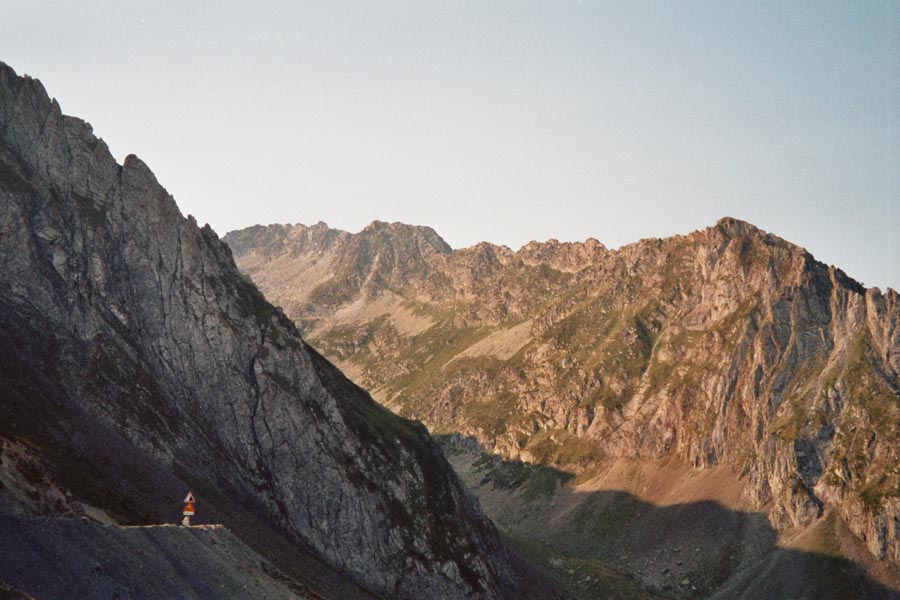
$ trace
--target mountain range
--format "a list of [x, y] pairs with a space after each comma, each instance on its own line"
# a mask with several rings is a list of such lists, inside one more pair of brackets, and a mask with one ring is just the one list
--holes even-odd
[[[805, 249], [730, 217], [702, 231], [609, 249], [593, 238], [582, 243], [532, 242], [517, 251], [487, 243], [455, 251], [431, 228], [376, 221], [356, 235], [320, 224], [255, 226], [220, 237], [182, 212], [145, 163], [132, 154], [119, 165], [86, 121], [65, 115], [39, 82], [0, 63], [0, 597], [6, 598], [434, 598], [898, 598], [900, 589], [900, 302], [894, 290], [867, 289], [838, 269], [818, 262]], [[194, 527], [176, 526], [187, 491], [197, 497]]]
[[[900, 298], [895, 290], [867, 289], [837, 268], [820, 263], [804, 249], [742, 221], [726, 218], [706, 229], [666, 239], [647, 239], [612, 251], [593, 238], [581, 243], [531, 242], [517, 251], [488, 243], [454, 251], [432, 228], [376, 221], [355, 235], [323, 224], [254, 226], [225, 235], [239, 266], [298, 326], [307, 340], [384, 405], [404, 416], [420, 420], [442, 440], [455, 466], [501, 529], [568, 573], [572, 558], [599, 560], [594, 567], [618, 569], [650, 592], [665, 596], [830, 597], [893, 595], [824, 576], [822, 563], [793, 568], [783, 552], [794, 551], [841, 558], [896, 591], [900, 555]], [[655, 553], [680, 547], [697, 534], [712, 548], [696, 560], [660, 559]]]

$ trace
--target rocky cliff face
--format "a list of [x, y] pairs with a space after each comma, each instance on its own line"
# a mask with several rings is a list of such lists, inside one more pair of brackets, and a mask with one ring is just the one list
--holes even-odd
[[342, 597], [376, 595], [403, 598], [516, 596], [512, 569], [495, 531], [453, 473], [423, 426], [386, 412], [305, 343], [292, 322], [270, 304], [236, 268], [229, 249], [208, 226], [200, 229], [191, 217], [185, 219], [147, 166], [133, 155], [119, 166], [86, 122], [63, 114], [38, 81], [18, 75], [0, 62], [0, 396], [0, 433], [30, 445], [58, 467], [64, 484], [87, 503], [102, 507], [118, 521], [135, 523], [178, 519], [177, 501], [189, 486], [198, 496], [200, 513], [224, 522], [259, 551], [293, 566], [294, 573]]
[[[685, 236], [647, 240], [611, 252], [594, 240], [576, 244], [530, 243], [517, 252], [488, 244], [451, 252], [437, 251], [404, 262], [402, 244], [386, 244], [383, 237], [426, 238], [422, 229], [376, 223], [356, 235], [328, 230], [324, 225], [253, 228], [225, 236], [236, 249], [237, 262], [307, 333], [313, 343], [389, 406], [424, 421], [434, 431], [469, 435], [500, 456], [582, 472], [614, 459], [676, 459], [695, 467], [731, 466], [742, 477], [746, 493], [779, 529], [808, 526], [829, 510], [837, 511], [874, 556], [900, 564], [900, 298], [894, 290], [866, 289], [835, 268], [819, 263], [805, 250], [743, 222], [725, 218], [711, 228]], [[375, 274], [386, 262], [413, 266], [402, 277]], [[314, 235], [323, 242], [313, 252], [293, 242]], [[368, 281], [365, 294], [345, 281]]]

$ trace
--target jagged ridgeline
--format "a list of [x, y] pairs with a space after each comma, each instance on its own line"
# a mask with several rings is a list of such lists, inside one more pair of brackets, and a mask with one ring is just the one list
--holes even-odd
[[[179, 521], [183, 493], [191, 488], [198, 497], [196, 522], [220, 522], [316, 597], [483, 598], [519, 597], [519, 585], [535, 585], [516, 572], [493, 527], [457, 479], [423, 426], [385, 411], [304, 342], [293, 323], [270, 304], [235, 266], [229, 249], [212, 230], [183, 215], [143, 161], [131, 155], [120, 166], [85, 121], [64, 115], [39, 82], [0, 64], [0, 434], [9, 446], [39, 457], [68, 499], [65, 506], [43, 501], [39, 513], [74, 514], [67, 506], [78, 503], [80, 515], [130, 525]], [[12, 569], [16, 551], [1, 537], [0, 580], [28, 592], [21, 582], [25, 569]], [[36, 545], [47, 530], [63, 545], [67, 525], [33, 527]], [[8, 486], [0, 488], [0, 507], [21, 506]], [[101, 556], [71, 556], [72, 564], [103, 563]], [[57, 564], [55, 573], [78, 572], [73, 565]], [[194, 589], [179, 597], [211, 597]], [[40, 496], [35, 475], [28, 493]]]
[[894, 290], [866, 289], [836, 268], [817, 262], [806, 250], [740, 221], [724, 218], [713, 227], [684, 236], [646, 240], [612, 251], [593, 239], [583, 243], [533, 242], [516, 251], [484, 243], [454, 252], [429, 228], [377, 222], [354, 235], [324, 225], [253, 227], [226, 235], [241, 268], [297, 322], [311, 342], [381, 401], [405, 415], [421, 419], [433, 432], [473, 436], [483, 447], [505, 458], [557, 468], [587, 480], [597, 469], [621, 459], [668, 460], [703, 470], [727, 465], [742, 482], [744, 496], [780, 530], [807, 526], [835, 511], [875, 557], [900, 565], [900, 298]]

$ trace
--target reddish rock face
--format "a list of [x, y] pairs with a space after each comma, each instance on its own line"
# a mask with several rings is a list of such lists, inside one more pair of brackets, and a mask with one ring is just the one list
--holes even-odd
[[[420, 419], [434, 432], [472, 435], [482, 446], [503, 457], [548, 465], [579, 473], [621, 458], [674, 458], [693, 467], [731, 466], [742, 478], [747, 494], [778, 528], [809, 526], [828, 510], [837, 510], [874, 555], [900, 564], [900, 392], [900, 298], [896, 292], [865, 288], [837, 269], [818, 262], [803, 249], [741, 221], [724, 218], [713, 227], [684, 236], [643, 241], [612, 251], [593, 240], [572, 244], [530, 242], [517, 252], [485, 243], [448, 252], [430, 230], [398, 224], [374, 226], [354, 235], [317, 226], [256, 227], [227, 235], [239, 265], [295, 320], [324, 354], [344, 366], [382, 402], [405, 415]], [[314, 233], [324, 242], [313, 251], [296, 241]], [[409, 330], [407, 312], [420, 317], [419, 329]]]

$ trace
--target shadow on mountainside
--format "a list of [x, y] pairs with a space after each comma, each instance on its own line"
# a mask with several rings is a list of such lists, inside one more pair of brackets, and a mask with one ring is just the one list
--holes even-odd
[[[125, 374], [107, 369], [90, 369], [93, 348], [59, 332], [36, 311], [21, 315], [5, 301], [4, 289], [0, 288], [0, 437], [22, 441], [44, 458], [63, 488], [74, 493], [74, 499], [101, 510], [122, 526], [181, 522], [180, 499], [189, 488], [202, 500], [194, 524], [222, 523], [251, 549], [265, 555], [280, 571], [299, 584], [304, 596], [373, 600], [374, 596], [323, 562], [313, 551], [298, 544], [254, 511], [241, 504], [240, 490], [222, 490], [215, 482], [216, 471], [211, 467], [207, 479], [191, 474], [192, 458], [176, 454], [170, 464], [133, 444], [123, 432], [129, 424], [124, 421], [118, 430], [88, 411], [77, 398], [78, 390], [62, 373], [78, 373], [88, 385], [99, 388], [110, 397], [133, 394], [133, 386], [143, 384], [153, 391], [156, 387], [139, 365], [123, 361], [115, 367]], [[147, 402], [140, 416], [147, 420], [137, 424], [152, 430], [171, 417], [159, 411], [163, 403]], [[14, 545], [0, 543], [0, 551], [16, 550]], [[144, 557], [137, 557], [132, 565], [139, 569]], [[12, 565], [0, 558], [3, 567]]]
[[[190, 488], [199, 500], [194, 524], [223, 523], [243, 548], [218, 548], [228, 554], [196, 580], [182, 576], [183, 590], [192, 590], [211, 581], [228, 584], [241, 579], [220, 566], [246, 563], [251, 550], [272, 562], [272, 571], [245, 568], [242, 576], [259, 581], [273, 578], [297, 591], [297, 597], [372, 600], [377, 597], [329, 565], [299, 540], [289, 537], [247, 498], [247, 490], [226, 487], [217, 480], [218, 455], [205, 459], [206, 473], [198, 467], [198, 457], [177, 453], [166, 461], [150, 449], [137, 446], [126, 436], [131, 428], [163, 435], [168, 427], [180, 427], [174, 416], [166, 413], [152, 380], [140, 363], [127, 360], [128, 353], [111, 348], [107, 353], [121, 359], [92, 369], [99, 348], [57, 331], [42, 315], [28, 308], [12, 307], [0, 285], [0, 440], [12, 440], [26, 445], [64, 489], [72, 493], [71, 500], [89, 505], [122, 526], [176, 523], [181, 521], [182, 496]], [[185, 567], [163, 548], [153, 550], [132, 541], [141, 532], [87, 523], [52, 510], [28, 512], [42, 519], [6, 515], [0, 480], [0, 600], [9, 596], [3, 585], [31, 590], [31, 584], [52, 592], [38, 598], [99, 597], [113, 585], [140, 586], [157, 571], [147, 568], [148, 561], [169, 560], [165, 568]], [[136, 422], [124, 415], [116, 428], [95, 413], [115, 406], [86, 406], [80, 397], [80, 386], [89, 386], [106, 398], [134, 398], [134, 387], [145, 386], [152, 398], [142, 400]], [[542, 598], [557, 597], [549, 581], [529, 563], [512, 556], [519, 589], [529, 589]], [[119, 566], [105, 578], [81, 579], [81, 564], [99, 558]], [[170, 588], [157, 586], [154, 593], [146, 591], [141, 598], [171, 597]], [[332, 385], [344, 385], [344, 379], [329, 369]], [[196, 530], [162, 530], [162, 536], [185, 531], [196, 537]], [[115, 553], [113, 546], [141, 551]], [[0, 447], [0, 467], [6, 460]], [[32, 518], [32, 525], [19, 526]]]
[[435, 436], [451, 463], [513, 546], [565, 583], [576, 597], [651, 598], [810, 598], [855, 598], [900, 599], [900, 586], [875, 581], [864, 566], [842, 556], [841, 536], [851, 537], [841, 520], [831, 513], [805, 530], [791, 533], [788, 548], [762, 513], [732, 509], [715, 500], [654, 504], [626, 491], [592, 490], [574, 486], [574, 475], [556, 469], [503, 459], [486, 453], [474, 439], [457, 436]]

